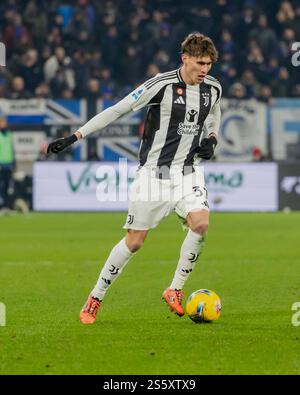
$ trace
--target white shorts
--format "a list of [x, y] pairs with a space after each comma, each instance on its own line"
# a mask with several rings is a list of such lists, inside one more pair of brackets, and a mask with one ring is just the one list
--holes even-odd
[[129, 195], [128, 215], [124, 227], [125, 229], [146, 230], [154, 228], [160, 223], [162, 219], [174, 212], [176, 212], [184, 221], [191, 210], [209, 210], [207, 198], [207, 191], [205, 187], [204, 175], [202, 166], [197, 166], [194, 173], [183, 175], [181, 170], [173, 170], [171, 167], [169, 179], [160, 179], [157, 175], [157, 168], [143, 167], [137, 171], [136, 177], [130, 188]]

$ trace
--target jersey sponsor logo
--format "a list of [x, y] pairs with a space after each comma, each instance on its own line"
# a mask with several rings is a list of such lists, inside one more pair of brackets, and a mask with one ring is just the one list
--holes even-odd
[[186, 118], [188, 122], [194, 122], [195, 120], [195, 118], [198, 113], [196, 110], [193, 109], [191, 110], [187, 113]]
[[183, 104], [184, 106], [185, 102], [183, 98], [182, 97], [182, 96], [180, 96], [173, 102], [176, 104]]
[[136, 101], [139, 99], [143, 92], [143, 89], [141, 88], [136, 90], [132, 93], [131, 97], [132, 96]]
[[[184, 122], [180, 122], [178, 126], [178, 128], [177, 133], [180, 135], [194, 135], [194, 136], [198, 134], [200, 130], [200, 125], [196, 124], [191, 124], [193, 125], [182, 123]], [[186, 116], [186, 120], [191, 123], [191, 122], [195, 122], [195, 119], [198, 113], [196, 110], [193, 109], [189, 111]]]
[[200, 130], [200, 125], [196, 124], [190, 125], [185, 124], [181, 122], [180, 124], [179, 122], [177, 133], [180, 135], [194, 135], [194, 136], [198, 134]]

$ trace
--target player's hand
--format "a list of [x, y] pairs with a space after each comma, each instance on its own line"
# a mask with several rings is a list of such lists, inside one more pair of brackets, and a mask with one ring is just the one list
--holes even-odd
[[196, 151], [199, 157], [200, 157], [207, 160], [211, 159], [213, 157], [215, 148], [217, 144], [217, 141], [215, 137], [213, 136], [211, 136], [211, 137], [203, 139], [200, 146], [198, 147]]
[[48, 145], [47, 150], [47, 154], [52, 153], [56, 154], [62, 151], [66, 148], [71, 145], [78, 140], [75, 134], [74, 134], [70, 136], [65, 138], [60, 138], [55, 140]]

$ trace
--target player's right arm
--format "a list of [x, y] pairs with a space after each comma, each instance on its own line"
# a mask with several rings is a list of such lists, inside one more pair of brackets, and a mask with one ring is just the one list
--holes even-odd
[[117, 119], [131, 111], [136, 111], [146, 106], [146, 105], [157, 104], [150, 100], [153, 99], [160, 88], [160, 84], [156, 84], [153, 88], [149, 89], [143, 83], [119, 102], [96, 115], [80, 128], [72, 135], [66, 138], [61, 138], [54, 141], [49, 144], [47, 149], [47, 153], [53, 153], [57, 154], [80, 139], [85, 137], [94, 132], [100, 130], [116, 120]]

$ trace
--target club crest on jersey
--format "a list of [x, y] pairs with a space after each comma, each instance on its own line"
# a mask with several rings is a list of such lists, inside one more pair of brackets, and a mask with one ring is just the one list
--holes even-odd
[[202, 93], [202, 97], [204, 100], [203, 106], [204, 105], [206, 108], [209, 104], [209, 93]]
[[134, 219], [134, 215], [128, 214], [127, 221], [127, 223], [131, 225], [132, 224], [133, 224]]

